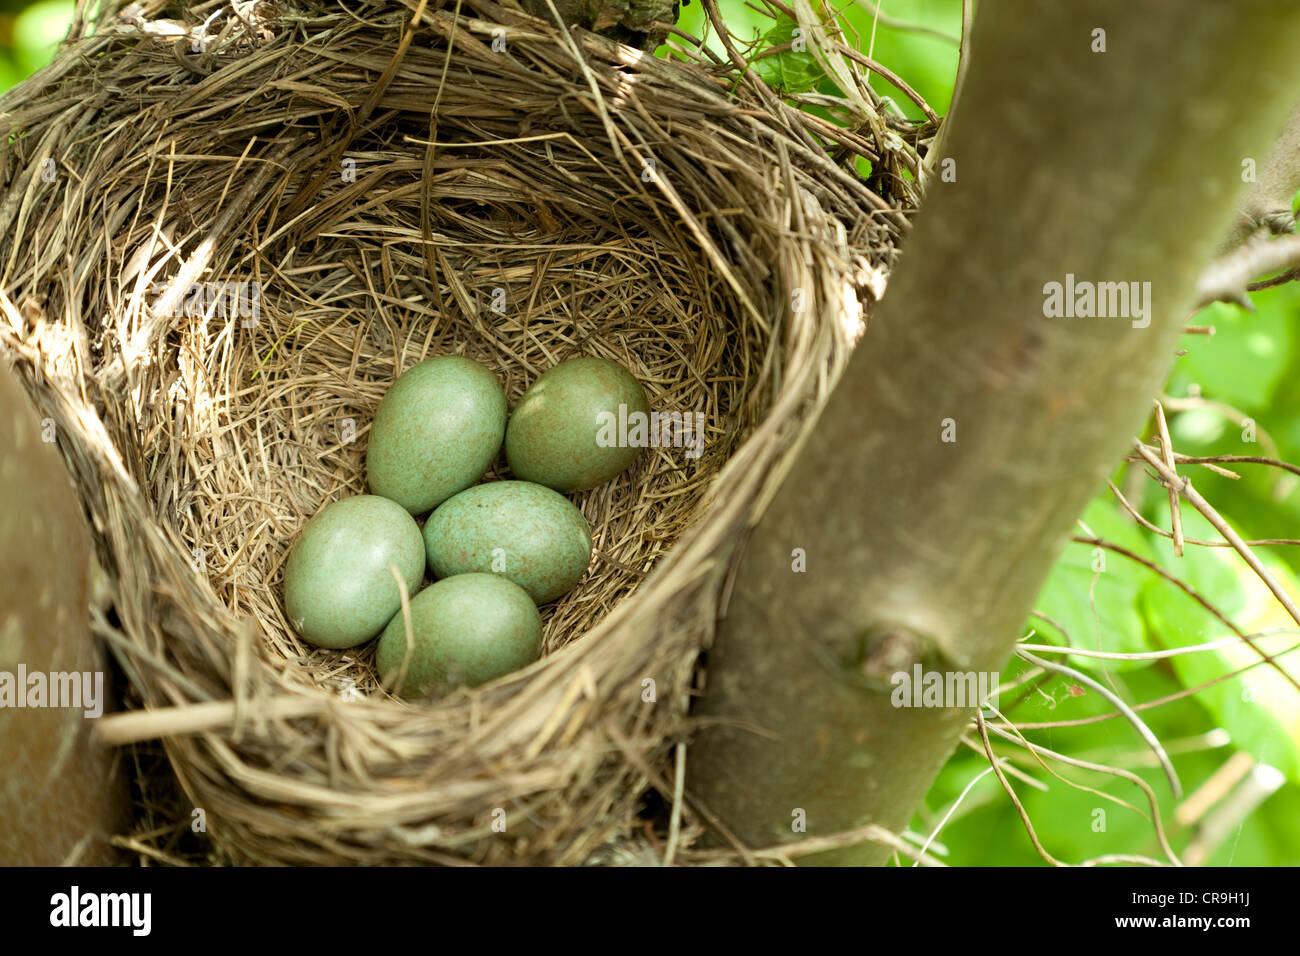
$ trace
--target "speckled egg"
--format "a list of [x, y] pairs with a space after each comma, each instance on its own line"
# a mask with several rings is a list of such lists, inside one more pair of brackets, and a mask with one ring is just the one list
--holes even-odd
[[583, 357], [562, 362], [543, 373], [526, 391], [510, 418], [505, 439], [506, 457], [515, 476], [566, 493], [592, 488], [609, 480], [630, 466], [641, 449], [626, 443], [629, 416], [648, 415], [648, 402], [644, 389], [627, 369], [615, 362], [595, 357]]
[[400, 688], [388, 683], [401, 666], [408, 647], [404, 617], [399, 612], [384, 630], [377, 647], [376, 667], [382, 679], [400, 695], [408, 698], [419, 697], [438, 687], [476, 686], [523, 667], [539, 658], [542, 628], [537, 608], [526, 592], [506, 578], [491, 574], [468, 573], [437, 581], [414, 598], [410, 606], [413, 647]]
[[466, 357], [448, 355], [424, 360], [402, 374], [384, 397], [375, 414], [369, 440], [366, 463], [369, 486], [374, 493], [397, 502], [413, 515], [423, 513], [479, 480], [501, 448], [507, 417], [507, 402], [496, 376], [484, 366]]
[[412, 595], [422, 582], [425, 566], [424, 548], [419, 528], [409, 512], [386, 498], [363, 494], [328, 504], [309, 521], [293, 544], [285, 566], [284, 583], [285, 610], [294, 628], [305, 640], [320, 647], [336, 649], [354, 647], [377, 635], [400, 608], [401, 595], [388, 565], [395, 565]]
[[560, 494], [541, 485], [522, 481], [501, 481], [477, 485], [452, 497], [438, 508], [425, 524], [424, 537], [427, 558], [434, 575], [442, 579], [470, 572], [499, 573], [521, 587], [539, 604], [554, 600], [573, 588], [588, 568], [592, 551], [591, 529], [579, 509]]

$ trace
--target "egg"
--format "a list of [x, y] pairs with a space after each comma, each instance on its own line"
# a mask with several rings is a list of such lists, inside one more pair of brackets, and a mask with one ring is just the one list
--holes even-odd
[[631, 465], [641, 448], [628, 445], [621, 431], [629, 421], [629, 416], [648, 416], [648, 402], [644, 389], [628, 370], [614, 361], [593, 357], [581, 357], [562, 362], [543, 373], [525, 392], [510, 418], [505, 437], [506, 458], [516, 478], [538, 483], [563, 493], [590, 489], [611, 479]]
[[369, 487], [375, 494], [395, 501], [412, 514], [426, 513], [454, 494], [474, 484], [489, 467], [501, 448], [507, 417], [507, 402], [496, 376], [484, 366], [466, 357], [449, 355], [428, 359], [411, 367], [396, 380], [379, 405], [372, 424], [366, 462]]
[[391, 620], [378, 642], [375, 662], [382, 679], [403, 697], [419, 697], [438, 687], [476, 686], [528, 665], [539, 657], [542, 629], [537, 607], [525, 591], [504, 577], [482, 573], [467, 573], [437, 581], [416, 596], [410, 603], [412, 642], [410, 657], [400, 687], [388, 682], [396, 678], [407, 651], [406, 621], [400, 612]]
[[523, 588], [538, 605], [551, 601], [570, 591], [587, 570], [593, 548], [590, 527], [579, 509], [562, 495], [542, 485], [520, 481], [499, 481], [479, 485], [457, 494], [440, 506], [426, 522], [423, 533], [428, 563], [436, 577], [445, 578], [469, 572], [498, 573]]
[[354, 647], [377, 635], [400, 608], [401, 598], [398, 584], [388, 567], [394, 564], [412, 595], [420, 585], [425, 571], [425, 555], [420, 530], [412, 516], [401, 506], [385, 498], [363, 494], [328, 504], [307, 523], [290, 550], [284, 573], [284, 606], [293, 628], [307, 641], [319, 647], [338, 649]]

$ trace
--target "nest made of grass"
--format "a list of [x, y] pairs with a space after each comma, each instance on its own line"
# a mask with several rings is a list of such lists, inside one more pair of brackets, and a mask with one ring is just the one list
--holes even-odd
[[[699, 53], [664, 61], [579, 30], [559, 29], [491, 1], [250, 5], [211, 21], [200, 45], [145, 28], [165, 11], [102, 11], [97, 25], [82, 21], [53, 65], [0, 100], [6, 132], [0, 212], [0, 342], [57, 435], [94, 532], [105, 597], [90, 613], [123, 673], [128, 713], [104, 718], [100, 735], [116, 745], [159, 739], [193, 812], [175, 818], [147, 803], [125, 844], [148, 859], [181, 863], [195, 828], [210, 860], [259, 863], [584, 862], [642, 825], [657, 790], [665, 817], [649, 824], [669, 844], [660, 861], [687, 860], [710, 814], [684, 797], [680, 769], [698, 658], [711, 637], [733, 553], [852, 347], [915, 193], [906, 178], [918, 135], [858, 96], [835, 107], [843, 127], [779, 99], [752, 77]], [[494, 368], [513, 403], [540, 371], [575, 355], [601, 355], [625, 364], [647, 388], [654, 410], [704, 413], [704, 454], [653, 448], [616, 480], [574, 498], [593, 528], [595, 560], [578, 588], [544, 609], [544, 657], [534, 666], [484, 687], [411, 703], [389, 697], [374, 679], [371, 648], [322, 652], [295, 637], [279, 600], [283, 563], [293, 535], [328, 501], [365, 491], [364, 454], [372, 412], [398, 373], [425, 357], [455, 352]], [[188, 315], [181, 304], [192, 283], [255, 282], [262, 292], [256, 325], [222, 314]], [[882, 190], [877, 196], [857, 173], [865, 160]]]

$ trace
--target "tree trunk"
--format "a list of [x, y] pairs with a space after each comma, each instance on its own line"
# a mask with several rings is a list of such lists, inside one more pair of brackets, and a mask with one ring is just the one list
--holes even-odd
[[[1264, 158], [1300, 88], [1300, 9], [1266, 2], [1204, 3], [1107, 0], [1093, 3], [982, 3], [976, 19], [969, 72], [946, 144], [957, 179], [945, 182], [943, 159], [885, 298], [789, 476], [751, 535], [709, 659], [708, 687], [697, 711], [707, 719], [690, 751], [688, 789], [751, 846], [787, 842], [801, 819], [808, 835], [825, 835], [871, 822], [903, 829], [972, 716], [970, 709], [891, 706], [895, 672], [996, 672], [1002, 668], [1072, 524], [1139, 428], [1168, 372], [1201, 270], [1231, 222], [1246, 157]], [[1149, 283], [1147, 319], [1046, 317], [1045, 285], [1076, 281]], [[877, 844], [861, 844], [806, 859], [819, 863], [881, 863], [890, 851]], [[806, 572], [795, 570], [794, 549], [806, 551]]]
[[[93, 711], [105, 707], [110, 685], [102, 651], [93, 641], [87, 618], [90, 535], [66, 469], [53, 444], [52, 422], [43, 427], [10, 370], [0, 366], [0, 667], [0, 751], [0, 865], [103, 865], [115, 859], [109, 839], [125, 823], [126, 787], [114, 754], [92, 740]], [[91, 691], [74, 706], [53, 706], [68, 700], [54, 697], [57, 674], [90, 676], [90, 684], [78, 680], [79, 691]]]

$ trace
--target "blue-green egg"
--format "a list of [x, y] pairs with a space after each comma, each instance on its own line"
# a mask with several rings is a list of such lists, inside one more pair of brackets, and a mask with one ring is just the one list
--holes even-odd
[[291, 548], [284, 571], [284, 596], [286, 613], [294, 629], [308, 642], [324, 648], [338, 649], [354, 647], [378, 635], [401, 606], [400, 588], [389, 568], [395, 565], [409, 593], [414, 594], [424, 576], [425, 556], [420, 530], [412, 516], [398, 504], [379, 496], [361, 495], [329, 503], [306, 524]]
[[[409, 659], [405, 618], [400, 612], [391, 620], [378, 642], [375, 663], [382, 680], [403, 698], [421, 697], [440, 687], [476, 686], [533, 663], [539, 657], [542, 629], [537, 607], [525, 591], [507, 579], [492, 574], [468, 573], [437, 581], [416, 596], [410, 603], [411, 639]], [[405, 658], [405, 676], [398, 675]]]
[[541, 485], [520, 481], [498, 481], [478, 485], [448, 499], [429, 518], [423, 531], [428, 563], [436, 577], [445, 578], [469, 572], [497, 573], [521, 586], [539, 605], [556, 599], [571, 590], [587, 570], [592, 551], [591, 528], [579, 509], [562, 495]]
[[505, 439], [506, 458], [515, 476], [566, 493], [589, 489], [612, 479], [631, 465], [641, 448], [627, 443], [628, 427], [639, 416], [648, 416], [649, 408], [645, 390], [627, 369], [615, 362], [595, 356], [567, 360], [546, 371], [527, 389], [510, 417]]
[[394, 500], [412, 514], [426, 513], [446, 499], [475, 483], [488, 469], [502, 446], [508, 410], [504, 393], [495, 375], [483, 365], [465, 357], [450, 355], [428, 359], [413, 366], [399, 377], [378, 406], [371, 429], [366, 463], [369, 486], [375, 494]]

